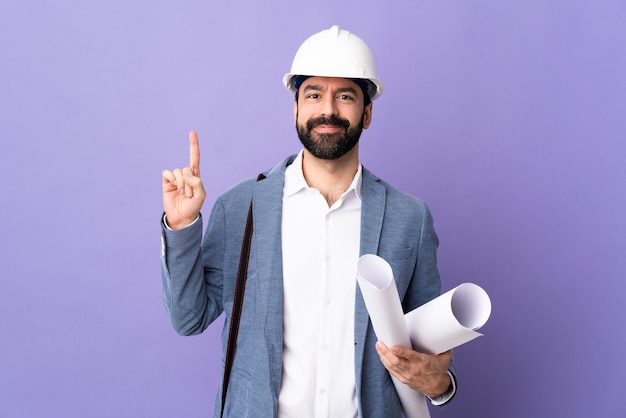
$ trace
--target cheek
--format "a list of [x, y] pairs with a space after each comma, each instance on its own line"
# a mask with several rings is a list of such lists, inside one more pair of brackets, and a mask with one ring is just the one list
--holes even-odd
[[311, 119], [313, 116], [311, 113], [307, 112], [307, 109], [303, 109], [301, 105], [295, 112], [294, 115], [294, 122], [297, 127], [298, 124], [302, 125], [306, 125], [307, 121]]
[[364, 115], [363, 113], [355, 113], [353, 116], [352, 114], [349, 120], [351, 129], [352, 128], [358, 126], [362, 122], [364, 123], [365, 122]]

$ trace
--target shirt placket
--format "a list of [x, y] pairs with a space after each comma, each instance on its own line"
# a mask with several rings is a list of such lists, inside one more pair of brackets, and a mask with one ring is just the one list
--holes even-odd
[[331, 342], [330, 321], [332, 321], [330, 310], [331, 295], [329, 293], [329, 287], [328, 282], [331, 270], [332, 255], [329, 250], [333, 247], [329, 244], [328, 240], [331, 235], [328, 230], [330, 224], [329, 220], [332, 215], [332, 210], [326, 210], [324, 216], [324, 261], [325, 265], [324, 272], [324, 287], [323, 306], [321, 311], [320, 334], [318, 353], [318, 366], [317, 371], [318, 393], [315, 417], [320, 418], [327, 417], [329, 412], [329, 405], [331, 393], [331, 372], [330, 368], [331, 360]]

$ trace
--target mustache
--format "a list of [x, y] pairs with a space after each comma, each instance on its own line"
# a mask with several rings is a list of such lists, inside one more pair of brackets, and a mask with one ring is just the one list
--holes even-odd
[[336, 116], [327, 117], [321, 116], [323, 117], [313, 118], [308, 121], [306, 125], [308, 130], [312, 130], [315, 127], [321, 125], [330, 125], [342, 127], [348, 129], [351, 123], [346, 119], [342, 119]]

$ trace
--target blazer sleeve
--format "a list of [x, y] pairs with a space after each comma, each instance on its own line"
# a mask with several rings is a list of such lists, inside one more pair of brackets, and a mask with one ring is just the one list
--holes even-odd
[[162, 224], [162, 243], [161, 266], [163, 301], [169, 318], [176, 331], [182, 335], [194, 335], [203, 332], [222, 312], [222, 260], [224, 237], [223, 206], [216, 202], [210, 217], [203, 246], [202, 243], [202, 218], [186, 228], [175, 231], [169, 230]]

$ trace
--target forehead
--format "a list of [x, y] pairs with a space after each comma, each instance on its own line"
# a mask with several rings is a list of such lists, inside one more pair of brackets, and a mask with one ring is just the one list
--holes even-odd
[[324, 77], [317, 76], [313, 77], [310, 77], [305, 80], [300, 87], [300, 89], [311, 88], [322, 90], [353, 89], [358, 93], [362, 93], [361, 88], [353, 81], [349, 79], [344, 78], [332, 77]]

